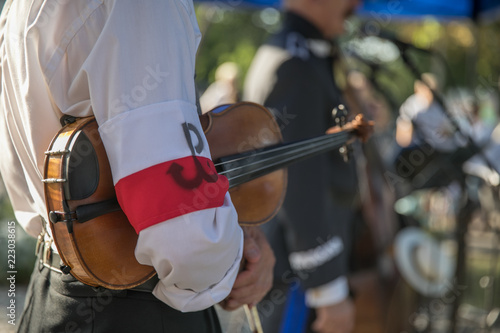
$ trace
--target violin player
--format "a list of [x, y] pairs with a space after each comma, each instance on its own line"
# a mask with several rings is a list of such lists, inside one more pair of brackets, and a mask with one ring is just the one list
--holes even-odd
[[[185, 171], [196, 170], [196, 165], [206, 165], [208, 172], [214, 169], [197, 113], [194, 80], [195, 54], [201, 37], [191, 0], [71, 0], [6, 0], [0, 19], [0, 71], [2, 86], [0, 93], [0, 170], [18, 222], [30, 236], [43, 238], [29, 286], [23, 315], [15, 323], [20, 332], [222, 332], [213, 305], [221, 302], [228, 309], [259, 302], [271, 287], [274, 256], [259, 228], [241, 228], [223, 176], [202, 177], [195, 188], [183, 186], [182, 175], [167, 172], [172, 164]], [[43, 188], [44, 154], [53, 137], [61, 128], [60, 119], [64, 114], [78, 118], [95, 116], [109, 160], [116, 192], [121, 206], [138, 235], [135, 257], [141, 264], [153, 266], [157, 275], [152, 285], [123, 290], [114, 290], [86, 285], [60, 269], [61, 261], [50, 235]], [[216, 183], [219, 192], [205, 195], [207, 186]], [[191, 131], [197, 132], [200, 139], [193, 150]], [[181, 198], [183, 210], [171, 200]], [[171, 185], [167, 188], [158, 185], [166, 182]], [[243, 257], [246, 266], [239, 267]]]

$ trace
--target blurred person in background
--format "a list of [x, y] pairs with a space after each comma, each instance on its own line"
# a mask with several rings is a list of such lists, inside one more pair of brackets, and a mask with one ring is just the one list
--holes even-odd
[[414, 93], [400, 106], [399, 116], [396, 121], [396, 141], [402, 147], [407, 147], [411, 145], [417, 145], [425, 143], [440, 151], [454, 151], [460, 144], [458, 134], [446, 114], [442, 107], [435, 99], [434, 92], [440, 92], [438, 80], [434, 74], [430, 73], [423, 73], [421, 79], [414, 81]]
[[218, 67], [215, 73], [215, 81], [211, 84], [207, 88], [200, 98], [200, 106], [203, 113], [207, 112], [220, 105], [236, 103], [239, 99], [238, 84], [240, 76], [240, 71], [237, 65], [233, 62], [225, 62]]
[[[345, 162], [339, 152], [335, 150], [288, 167], [288, 189], [283, 206], [275, 219], [263, 227], [277, 258], [273, 289], [259, 306], [265, 332], [327, 332], [347, 333], [353, 330], [355, 319], [355, 309], [349, 292], [348, 275], [349, 254], [351, 245], [351, 223], [355, 217], [355, 210], [358, 193], [355, 162]], [[344, 33], [344, 22], [354, 11], [358, 4], [358, 0], [285, 0], [284, 28], [258, 50], [246, 77], [243, 99], [264, 105], [273, 112], [281, 127], [284, 141], [288, 142], [322, 135], [333, 125], [332, 110], [344, 103], [342, 92], [334, 80], [333, 65], [336, 54], [335, 38]]]

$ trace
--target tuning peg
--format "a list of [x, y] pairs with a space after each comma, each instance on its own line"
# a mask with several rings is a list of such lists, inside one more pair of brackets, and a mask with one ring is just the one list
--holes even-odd
[[332, 117], [336, 125], [341, 127], [345, 125], [347, 121], [348, 110], [347, 109], [343, 104], [340, 104], [332, 110]]

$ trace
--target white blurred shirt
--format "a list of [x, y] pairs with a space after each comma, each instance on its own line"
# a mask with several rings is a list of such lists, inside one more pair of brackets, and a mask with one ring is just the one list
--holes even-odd
[[[200, 125], [195, 104], [194, 72], [196, 51], [201, 37], [191, 0], [159, 0], [153, 1], [121, 0], [23, 0], [6, 2], [0, 24], [0, 71], [2, 85], [0, 93], [0, 170], [18, 221], [30, 235], [35, 236], [40, 232], [40, 216], [47, 218], [42, 184], [44, 155], [52, 138], [60, 128], [59, 118], [64, 114], [80, 117], [95, 115], [108, 155], [120, 203], [139, 234], [135, 255], [140, 263], [154, 266], [160, 279], [153, 293], [160, 300], [181, 311], [198, 311], [219, 302], [229, 294], [237, 274], [242, 253], [243, 238], [234, 207], [226, 190], [217, 193], [218, 207], [206, 194], [193, 191], [193, 196], [209, 201], [208, 205], [198, 204], [194, 198], [184, 204], [190, 213], [181, 215], [169, 204], [168, 197], [176, 194], [175, 190], [141, 187], [143, 177], [160, 177], [163, 173], [146, 173], [168, 164], [193, 158], [203, 161], [210, 161], [210, 153]], [[182, 128], [183, 123], [189, 123], [200, 132], [204, 150], [194, 152], [187, 143], [187, 137]], [[157, 204], [151, 208], [132, 205], [138, 201]]]

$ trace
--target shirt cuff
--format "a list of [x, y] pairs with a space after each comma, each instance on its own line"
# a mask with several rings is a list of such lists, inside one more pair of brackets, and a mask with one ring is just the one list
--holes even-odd
[[234, 262], [221, 281], [212, 286], [208, 289], [201, 292], [197, 292], [190, 290], [178, 288], [176, 285], [166, 286], [161, 281], [158, 283], [153, 291], [154, 296], [169, 306], [182, 312], [191, 312], [204, 310], [224, 300], [229, 294], [239, 271], [242, 255], [243, 238], [241, 241], [241, 247]]
[[349, 294], [349, 288], [347, 278], [344, 276], [342, 276], [328, 283], [318, 287], [314, 288], [307, 289], [305, 295], [305, 300], [308, 307], [316, 308], [324, 306], [333, 305], [339, 303], [347, 298]]

